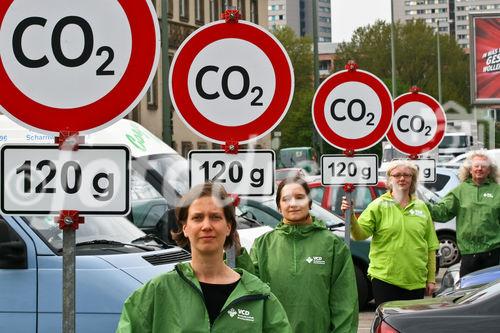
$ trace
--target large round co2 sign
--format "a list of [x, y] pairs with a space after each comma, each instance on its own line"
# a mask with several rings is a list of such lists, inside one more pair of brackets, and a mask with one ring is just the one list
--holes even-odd
[[119, 120], [137, 104], [146, 92], [155, 75], [159, 57], [160, 36], [157, 16], [150, 0], [119, 0], [113, 1], [91, 0], [2, 0], [0, 4], [0, 103], [2, 111], [16, 121], [35, 130], [53, 134], [62, 131], [73, 131], [87, 134]]
[[173, 59], [170, 71], [169, 89], [174, 106], [181, 120], [194, 132], [207, 140], [217, 143], [224, 143], [229, 140], [244, 143], [261, 137], [270, 132], [284, 117], [292, 101], [294, 86], [294, 77], [291, 62], [284, 48], [274, 36], [264, 29], [250, 22], [242, 21], [235, 23], [227, 23], [223, 21], [218, 21], [199, 28], [188, 37], [179, 48]]
[[394, 101], [394, 114], [392, 126], [387, 134], [387, 138], [396, 149], [404, 153], [412, 155], [417, 155], [431, 150], [438, 146], [444, 137], [446, 125], [446, 118], [445, 113], [440, 104], [432, 97], [423, 93], [408, 93], [398, 97]]
[[361, 70], [345, 71], [334, 73], [320, 85], [315, 94], [312, 105], [312, 113], [313, 121], [320, 135], [331, 145], [339, 149], [362, 150], [375, 145], [387, 132], [391, 124], [393, 109], [392, 99], [389, 91], [383, 82], [371, 73]]

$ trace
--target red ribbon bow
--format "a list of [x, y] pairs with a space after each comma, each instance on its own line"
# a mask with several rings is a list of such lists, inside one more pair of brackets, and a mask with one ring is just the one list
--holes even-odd
[[226, 22], [227, 23], [238, 23], [238, 20], [241, 19], [241, 15], [239, 11], [237, 10], [229, 9], [220, 14], [220, 19], [224, 19]]

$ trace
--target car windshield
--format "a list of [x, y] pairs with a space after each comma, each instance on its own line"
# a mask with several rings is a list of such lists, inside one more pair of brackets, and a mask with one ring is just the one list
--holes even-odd
[[466, 137], [467, 136], [445, 136], [439, 145], [439, 148], [463, 148], [467, 146]]
[[478, 289], [478, 290], [472, 293], [466, 295], [462, 297], [455, 301], [458, 304], [467, 304], [476, 302], [491, 298], [497, 296], [500, 292], [500, 278], [498, 280]]
[[189, 190], [188, 177], [188, 165], [186, 159], [179, 155], [175, 154], [162, 154], [160, 155], [155, 155], [141, 158], [140, 160], [151, 169], [156, 171], [162, 177], [163, 181], [167, 183], [181, 196], [185, 194]]
[[[76, 243], [89, 242], [99, 240], [103, 240], [128, 244], [141, 237], [145, 236], [145, 233], [140, 230], [127, 219], [121, 216], [86, 216], [84, 224], [80, 224], [76, 233]], [[43, 240], [53, 248], [57, 252], [61, 250], [63, 245], [63, 232], [55, 222], [53, 216], [29, 216], [25, 218], [31, 228], [41, 236]]]

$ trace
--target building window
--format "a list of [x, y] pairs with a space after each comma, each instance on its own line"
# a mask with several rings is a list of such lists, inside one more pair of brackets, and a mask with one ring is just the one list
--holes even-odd
[[179, 7], [179, 17], [180, 21], [187, 22], [189, 21], [189, 0], [180, 0]]
[[228, 9], [229, 9], [230, 5], [229, 0], [222, 0], [222, 5], [221, 12], [223, 12]]
[[196, 24], [201, 25], [205, 24], [204, 23], [204, 7], [203, 0], [195, 0], [195, 18]]
[[181, 146], [182, 152], [181, 150], [181, 155], [186, 158], [187, 158], [189, 151], [193, 150], [193, 146], [192, 142], [188, 141], [182, 141]]
[[251, 0], [250, 3], [250, 15], [249, 20], [254, 23], [258, 24], [258, 1], [256, 0]]
[[170, 18], [174, 17], [173, 16], [173, 2], [172, 0], [168, 2], [168, 7], [167, 16]]
[[218, 1], [216, 0], [210, 0], [210, 7], [209, 5], [210, 11], [210, 22], [215, 21], [219, 19], [219, 10]]
[[197, 149], [208, 149], [209, 147], [208, 148], [208, 144], [207, 142], [199, 141], [197, 143]]
[[158, 75], [156, 74], [151, 85], [150, 86], [147, 91], [147, 106], [148, 110], [157, 110], [158, 108]]
[[238, 0], [237, 3], [237, 8], [240, 12], [242, 20], [243, 19], [245, 19], [245, 0]]

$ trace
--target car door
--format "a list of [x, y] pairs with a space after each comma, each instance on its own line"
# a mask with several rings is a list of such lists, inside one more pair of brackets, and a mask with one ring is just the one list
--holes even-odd
[[32, 241], [12, 218], [0, 216], [0, 328], [0, 332], [12, 332], [29, 333], [36, 332], [37, 312], [37, 271], [34, 245]]

